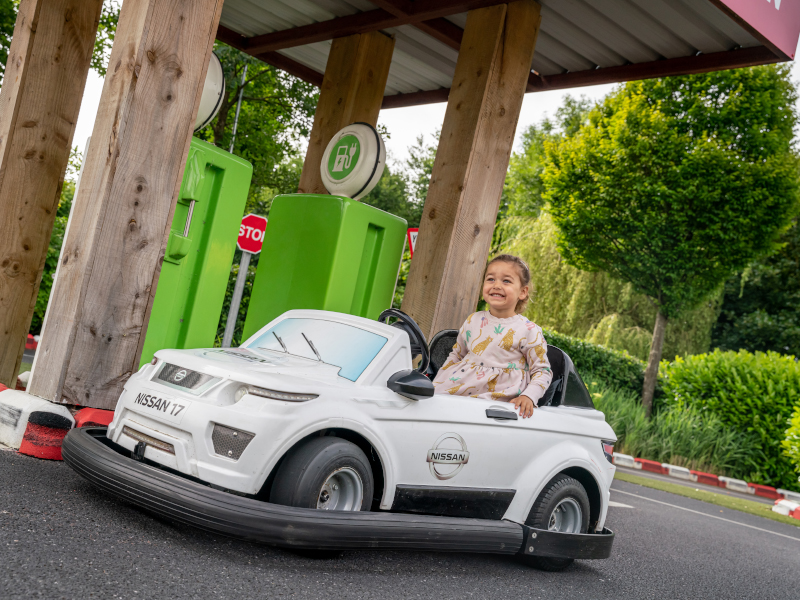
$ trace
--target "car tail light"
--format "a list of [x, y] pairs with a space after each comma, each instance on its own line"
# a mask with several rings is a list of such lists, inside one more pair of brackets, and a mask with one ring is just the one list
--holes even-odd
[[614, 446], [615, 442], [611, 441], [601, 441], [603, 452], [608, 462], [613, 464], [613, 458]]
[[240, 400], [245, 394], [249, 394], [265, 398], [294, 402], [303, 402], [317, 398], [318, 394], [305, 394], [286, 392], [251, 386], [244, 386], [236, 392], [236, 401]]

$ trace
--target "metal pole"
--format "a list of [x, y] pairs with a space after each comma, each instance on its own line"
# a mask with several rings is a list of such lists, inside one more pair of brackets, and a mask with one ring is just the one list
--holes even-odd
[[238, 122], [239, 118], [242, 101], [246, 78], [247, 68], [248, 70], [248, 64], [245, 64], [242, 75], [241, 84], [235, 115], [231, 143], [230, 142], [229, 152], [233, 153], [235, 139], [238, 126]]
[[250, 252], [243, 251], [240, 263], [239, 271], [237, 277], [232, 297], [231, 304], [227, 320], [222, 343], [222, 348], [230, 348], [242, 298], [244, 286], [246, 281], [251, 256]]

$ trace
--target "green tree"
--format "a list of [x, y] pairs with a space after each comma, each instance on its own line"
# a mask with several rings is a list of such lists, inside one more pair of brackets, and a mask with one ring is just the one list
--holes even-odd
[[[108, 59], [113, 42], [121, 4], [121, 0], [105, 0], [100, 19], [92, 57], [90, 65], [100, 76], [105, 76]], [[0, 82], [3, 75], [9, 52], [19, 4], [19, 0], [0, 0]]]
[[18, 4], [18, 0], [0, 0], [0, 64], [0, 83], [2, 80], [2, 76], [4, 75], [5, 65], [7, 61], [16, 18]]
[[800, 227], [795, 219], [790, 229], [781, 237], [781, 247], [776, 253], [756, 261], [727, 281], [724, 290], [724, 299], [720, 316], [713, 329], [712, 346], [725, 350], [772, 351], [800, 356]]
[[[257, 197], [269, 203], [271, 194], [296, 192], [299, 173], [296, 162], [300, 159], [299, 143], [309, 135], [319, 93], [315, 87], [233, 48], [218, 42], [214, 50], [222, 63], [226, 86], [219, 112], [210, 125], [194, 135], [228, 151], [232, 139], [235, 114], [240, 91], [244, 89], [233, 153], [249, 161], [254, 166], [250, 189], [250, 200], [255, 202]], [[242, 73], [247, 65], [246, 80], [242, 84]]]
[[[505, 236], [497, 252], [506, 252], [520, 256], [529, 264], [531, 272], [531, 301], [524, 315], [544, 327], [613, 349], [624, 350], [642, 360], [647, 360], [652, 338], [652, 326], [657, 310], [645, 295], [635, 291], [632, 284], [612, 277], [603, 271], [589, 272], [571, 266], [564, 261], [557, 249], [558, 230], [547, 212], [542, 212], [538, 218], [507, 216], [505, 228], [514, 233]], [[719, 312], [719, 297], [714, 296], [697, 307], [669, 321], [666, 328], [663, 355], [667, 359], [709, 351], [711, 340], [711, 331]]]
[[591, 103], [587, 97], [575, 98], [569, 95], [564, 98], [563, 105], [558, 108], [554, 119], [546, 118], [540, 123], [532, 125], [523, 132], [521, 152], [512, 153], [507, 176], [505, 180], [498, 223], [502, 229], [503, 220], [507, 217], [519, 217], [536, 218], [545, 204], [543, 196], [544, 190], [543, 175], [545, 163], [545, 142], [561, 136], [572, 136], [579, 130], [591, 108]]
[[587, 271], [601, 270], [632, 284], [635, 290], [649, 297], [658, 309], [642, 397], [643, 405], [650, 414], [667, 321], [678, 316], [710, 297], [728, 277], [758, 257], [773, 251], [776, 237], [787, 224], [796, 207], [798, 191], [797, 160], [792, 141], [795, 124], [797, 93], [791, 82], [788, 65], [735, 70], [630, 83], [619, 88], [589, 113], [589, 120], [574, 136], [546, 143], [545, 198], [559, 231], [558, 248], [567, 263]]

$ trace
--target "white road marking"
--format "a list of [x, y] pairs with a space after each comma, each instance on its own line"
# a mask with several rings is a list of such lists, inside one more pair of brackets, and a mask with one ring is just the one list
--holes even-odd
[[609, 507], [628, 508], [634, 508], [633, 506], [613, 501], [609, 501], [608, 503]]
[[612, 489], [611, 492], [625, 494], [656, 503], [704, 516], [723, 521], [744, 527], [790, 539], [800, 542], [800, 538], [772, 531], [720, 517], [661, 501], [650, 498], [637, 494], [616, 489]]

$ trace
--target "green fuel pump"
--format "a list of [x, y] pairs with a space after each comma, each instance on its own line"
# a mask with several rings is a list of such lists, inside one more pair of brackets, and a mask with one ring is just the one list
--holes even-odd
[[236, 244], [237, 235], [244, 210], [252, 174], [251, 163], [193, 137], [178, 201], [175, 211], [141, 356], [141, 365], [149, 362], [157, 350], [165, 348], [186, 348], [213, 347]]
[[275, 197], [271, 208], [260, 260], [251, 295], [243, 336], [245, 340], [274, 318], [290, 309], [314, 309], [335, 311], [375, 319], [391, 305], [404, 246], [407, 222], [403, 219], [357, 201], [371, 191], [382, 175], [386, 158], [385, 146], [377, 131], [369, 124], [355, 123], [340, 130], [328, 144], [321, 163], [322, 180], [330, 194], [292, 194]]

